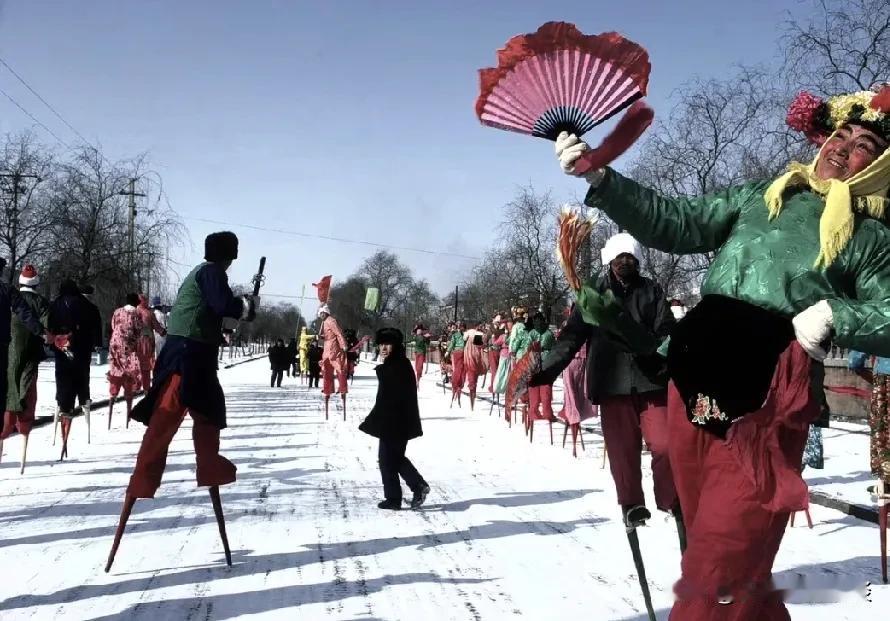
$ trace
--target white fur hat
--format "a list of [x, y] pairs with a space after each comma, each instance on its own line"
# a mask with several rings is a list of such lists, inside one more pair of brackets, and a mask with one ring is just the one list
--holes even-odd
[[643, 256], [643, 249], [640, 243], [628, 233], [619, 233], [609, 239], [601, 250], [602, 264], [606, 265], [623, 253], [630, 254], [635, 257], [640, 262]]
[[318, 312], [318, 316], [322, 316], [320, 315], [323, 314], [331, 315], [330, 309], [326, 303], [319, 308]]

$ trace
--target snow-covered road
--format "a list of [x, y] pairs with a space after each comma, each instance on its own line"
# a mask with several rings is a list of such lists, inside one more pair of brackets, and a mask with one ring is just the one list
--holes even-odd
[[[0, 619], [142, 620], [305, 619], [449, 620], [554, 619], [646, 621], [645, 610], [608, 470], [601, 468], [601, 446], [592, 435], [579, 459], [561, 447], [562, 428], [555, 428], [556, 445], [551, 447], [545, 423], [539, 423], [532, 446], [517, 425], [510, 429], [484, 405], [452, 409], [431, 376], [423, 379], [420, 396], [425, 436], [409, 445], [409, 455], [433, 488], [424, 511], [382, 512], [375, 507], [381, 496], [375, 441], [355, 429], [373, 401], [377, 385], [370, 364], [361, 364], [349, 400], [347, 422], [338, 409], [325, 422], [321, 395], [285, 378], [285, 389], [268, 388], [268, 363], [262, 360], [220, 372], [229, 397], [229, 429], [223, 432], [222, 452], [238, 466], [238, 482], [221, 490], [235, 566], [225, 565], [208, 493], [195, 487], [189, 420], [173, 442], [165, 480], [155, 500], [138, 501], [111, 574], [102, 573], [143, 428], [137, 423], [124, 430], [121, 417], [111, 432], [94, 425], [92, 445], [86, 445], [82, 418], [75, 421], [70, 444], [70, 460], [57, 464], [51, 425], [32, 433], [28, 470], [18, 476], [18, 438], [12, 438], [0, 470]], [[812, 508], [816, 528], [808, 530], [802, 516], [787, 534], [776, 566], [780, 582], [791, 585], [798, 574], [851, 589], [880, 580], [876, 526], [816, 505]], [[673, 521], [659, 514], [639, 533], [659, 619], [667, 619], [679, 565], [679, 549]], [[889, 587], [877, 586], [870, 603], [853, 591], [833, 603], [790, 606], [792, 618], [809, 621], [853, 619], [887, 608]]]

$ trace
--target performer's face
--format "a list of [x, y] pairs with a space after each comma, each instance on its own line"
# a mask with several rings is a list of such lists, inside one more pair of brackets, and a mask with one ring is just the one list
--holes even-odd
[[622, 253], [612, 261], [610, 265], [613, 272], [620, 280], [625, 280], [638, 274], [638, 263], [636, 258], [632, 255], [628, 253]]
[[824, 146], [815, 169], [816, 175], [822, 180], [837, 179], [842, 181], [852, 177], [866, 168], [880, 156], [888, 147], [887, 141], [874, 132], [861, 126], [852, 124], [843, 126], [836, 132], [832, 136]]
[[389, 343], [384, 343], [379, 346], [379, 352], [381, 358], [385, 359], [392, 353], [393, 349], [393, 345]]

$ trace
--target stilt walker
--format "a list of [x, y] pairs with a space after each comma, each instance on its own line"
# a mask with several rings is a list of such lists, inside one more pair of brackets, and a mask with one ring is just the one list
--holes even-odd
[[[39, 363], [44, 357], [44, 349], [45, 339], [32, 333], [16, 315], [11, 320], [8, 354], [8, 388], [4, 418], [0, 432], [0, 456], [3, 442], [15, 430], [23, 437], [23, 446], [20, 473], [24, 473], [29, 435], [33, 426], [37, 399], [37, 380]], [[19, 293], [34, 315], [43, 324], [48, 323], [49, 307], [48, 301], [34, 290], [40, 283], [36, 268], [32, 265], [25, 265], [19, 278]]]
[[[512, 369], [512, 360], [509, 347], [509, 336], [512, 330], [513, 325], [512, 318], [508, 316], [506, 319], [502, 319], [501, 315], [497, 315], [494, 320], [499, 333], [494, 340], [493, 347], [498, 349], [498, 363], [496, 376], [492, 388], [494, 401], [499, 404], [502, 400], [502, 396], [505, 395], [510, 372]], [[509, 413], [505, 411], [505, 416], [509, 422], [510, 418]]]
[[564, 407], [558, 415], [566, 425], [563, 443], [565, 447], [565, 437], [571, 429], [572, 436], [572, 449], [573, 457], [577, 457], [577, 448], [576, 444], [580, 435], [583, 449], [583, 436], [580, 429], [580, 423], [597, 415], [597, 406], [593, 405], [586, 395], [586, 387], [587, 349], [582, 347], [562, 374], [564, 397]]
[[[509, 350], [513, 366], [517, 365], [524, 357], [532, 343], [527, 325], [528, 313], [525, 307], [519, 306], [511, 310], [513, 317], [513, 324], [508, 341]], [[529, 398], [527, 390], [522, 395], [520, 400], [511, 400], [509, 406], [505, 406], [507, 410], [508, 421], [512, 425], [512, 410], [518, 406], [522, 408], [522, 414], [521, 418], [524, 430], [527, 435], [529, 431], [527, 419]], [[514, 372], [511, 367], [510, 373]]]
[[413, 340], [414, 348], [414, 367], [416, 379], [419, 387], [420, 380], [424, 373], [430, 341], [430, 334], [422, 324], [418, 323], [415, 327]]
[[[802, 92], [791, 105], [786, 121], [821, 147], [812, 164], [792, 162], [778, 179], [744, 185], [699, 198], [668, 199], [606, 167], [585, 173], [591, 187], [585, 203], [604, 212], [643, 243], [671, 253], [715, 252], [702, 289], [703, 300], [676, 325], [668, 348], [670, 459], [688, 529], [688, 547], [683, 557], [671, 620], [787, 620], [789, 616], [781, 595], [771, 585], [772, 567], [791, 513], [808, 507], [808, 491], [799, 468], [810, 424], [819, 416], [823, 363], [830, 341], [838, 346], [884, 356], [890, 355], [890, 260], [890, 237], [880, 219], [885, 216], [890, 178], [890, 86], [823, 99]], [[563, 171], [575, 175], [575, 163], [588, 148], [574, 136], [563, 134], [557, 139], [557, 152]], [[602, 320], [617, 326], [610, 300], [590, 298], [590, 306]]]
[[166, 330], [157, 320], [154, 313], [149, 306], [147, 297], [143, 294], [138, 295], [139, 302], [136, 308], [136, 313], [140, 316], [141, 330], [137, 342], [136, 352], [140, 368], [140, 382], [142, 389], [147, 391], [151, 384], [151, 377], [155, 362], [156, 352], [156, 341], [155, 336], [166, 337]]
[[450, 333], [447, 352], [450, 357], [452, 364], [452, 371], [451, 386], [452, 392], [451, 407], [457, 401], [458, 407], [461, 407], [461, 396], [466, 376], [464, 352], [465, 345], [464, 334], [466, 327], [465, 323], [451, 324], [452, 329]]
[[[133, 505], [138, 498], [153, 498], [161, 483], [169, 445], [187, 413], [193, 418], [192, 434], [196, 455], [198, 487], [208, 486], [221, 537], [227, 564], [232, 565], [219, 493], [219, 486], [235, 482], [237, 467], [219, 453], [220, 431], [226, 428], [226, 410], [225, 397], [217, 376], [218, 353], [222, 338], [224, 319], [253, 321], [259, 301], [258, 295], [234, 296], [228, 284], [227, 270], [238, 255], [238, 239], [231, 231], [210, 234], [205, 241], [205, 262], [197, 266], [183, 281], [169, 317], [167, 341], [158, 358], [153, 383], [146, 396], [133, 410], [133, 418], [147, 426], [126, 493], [120, 519], [105, 571], [110, 572]], [[254, 290], [257, 294], [263, 282], [264, 257], [254, 281]]]
[[[493, 396], [495, 393], [494, 386], [500, 360], [500, 346], [496, 344], [497, 338], [501, 330], [500, 325], [501, 324], [500, 315], [497, 315], [487, 327], [485, 337], [485, 348], [487, 356], [488, 366], [488, 374], [483, 380], [483, 388], [486, 381], [489, 385], [489, 391]], [[487, 379], [490, 374], [490, 380]]]
[[[552, 385], [547, 384], [529, 388], [529, 412], [527, 416], [530, 443], [533, 439], [534, 421], [539, 420], [546, 420], [549, 426], [551, 445], [553, 444], [553, 433], [552, 426], [554, 419], [552, 403], [553, 395]], [[555, 338], [549, 328], [543, 313], [537, 312], [532, 319], [532, 328], [529, 332], [529, 339], [540, 344], [542, 356], [546, 357], [551, 350], [555, 342]]]
[[118, 396], [123, 390], [126, 406], [126, 427], [128, 427], [131, 416], [134, 395], [141, 385], [144, 374], [137, 350], [145, 328], [137, 308], [140, 302], [138, 294], [132, 293], [127, 295], [126, 305], [114, 311], [112, 318], [109, 351], [109, 370], [107, 374], [110, 396], [108, 414], [108, 429], [111, 430], [113, 407]]
[[334, 380], [335, 374], [342, 402], [344, 420], [346, 420], [346, 400], [348, 391], [347, 372], [347, 345], [342, 331], [336, 319], [330, 313], [330, 308], [324, 303], [318, 311], [318, 317], [322, 322], [320, 334], [324, 340], [322, 362], [322, 390], [325, 400], [325, 410], [326, 420], [328, 417], [330, 396], [334, 393]]
[[483, 381], [483, 387], [486, 374], [486, 362], [487, 358], [485, 348], [484, 335], [481, 324], [477, 324], [474, 328], [464, 332], [463, 336], [464, 344], [464, 366], [470, 401], [470, 410], [473, 411], [475, 403], [479, 379], [481, 377]]
[[54, 419], [60, 423], [62, 447], [60, 461], [68, 455], [68, 444], [76, 401], [80, 398], [86, 414], [88, 410], [89, 401], [83, 401], [84, 396], [89, 397], [89, 369], [96, 338], [95, 332], [97, 328], [90, 304], [83, 296], [75, 282], [67, 279], [60, 284], [58, 297], [50, 305], [48, 322], [50, 331], [58, 335], [59, 343], [54, 347], [57, 412]]

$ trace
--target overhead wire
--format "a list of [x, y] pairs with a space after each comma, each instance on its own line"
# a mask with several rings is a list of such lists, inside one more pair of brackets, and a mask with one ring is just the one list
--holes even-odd
[[438, 256], [447, 256], [471, 260], [479, 260], [479, 257], [452, 252], [424, 249], [386, 244], [364, 240], [351, 239], [284, 229], [267, 227], [202, 218], [183, 216], [183, 219], [226, 226], [240, 227], [265, 232], [269, 232], [314, 239], [369, 246], [387, 249], [419, 253]]

